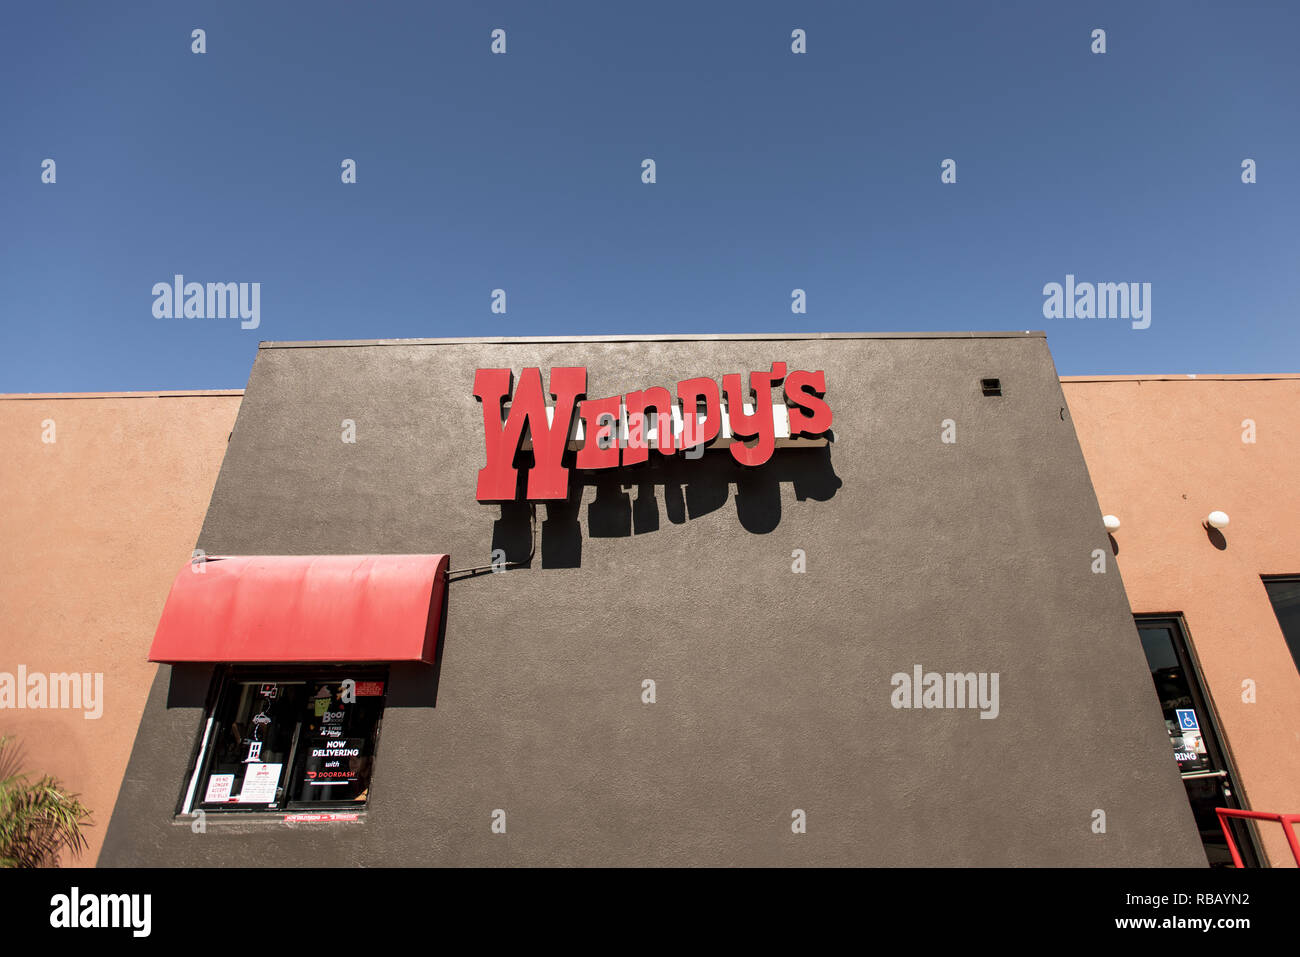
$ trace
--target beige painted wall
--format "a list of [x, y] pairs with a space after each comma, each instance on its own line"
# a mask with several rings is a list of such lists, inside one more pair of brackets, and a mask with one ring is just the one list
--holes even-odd
[[[1260, 577], [1300, 572], [1300, 377], [1171, 377], [1064, 378], [1062, 384], [1102, 511], [1120, 518], [1117, 560], [1134, 613], [1182, 613], [1244, 792], [1244, 805], [1256, 811], [1300, 813], [1300, 680]], [[1268, 823], [1258, 828], [1273, 866], [1295, 866], [1278, 824]], [[1201, 523], [1216, 508], [1230, 515], [1223, 551], [1215, 547]], [[1243, 682], [1249, 679], [1256, 685], [1256, 703], [1243, 702]], [[1243, 442], [1246, 419], [1255, 422], [1256, 442]]]
[[[34, 396], [0, 396], [0, 671], [14, 674], [21, 664], [31, 673], [103, 673], [103, 715], [95, 721], [74, 710], [0, 710], [0, 734], [16, 735], [25, 750], [28, 771], [52, 774], [93, 810], [89, 849], [78, 860], [65, 856], [64, 864], [92, 865], [97, 859], [156, 667], [145, 659], [172, 577], [191, 555], [238, 409], [241, 392], [228, 392]], [[54, 421], [53, 442], [42, 441], [48, 419]]]

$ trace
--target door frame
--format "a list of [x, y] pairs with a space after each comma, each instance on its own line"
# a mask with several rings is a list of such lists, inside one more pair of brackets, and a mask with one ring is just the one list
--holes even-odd
[[[1236, 802], [1242, 809], [1253, 810], [1228, 738], [1222, 731], [1222, 722], [1212, 692], [1203, 678], [1203, 670], [1183, 612], [1147, 613], [1133, 613], [1136, 631], [1141, 624], [1168, 626], [1173, 634], [1175, 654], [1182, 658], [1185, 653], [1187, 664], [1191, 665], [1188, 683], [1194, 705], [1201, 704], [1210, 732], [1207, 748], [1212, 748], [1211, 757], [1217, 756], [1228, 774]], [[1251, 844], [1243, 850], [1243, 857], [1253, 857], [1259, 867], [1271, 867], [1255, 822], [1247, 819], [1239, 819]]]

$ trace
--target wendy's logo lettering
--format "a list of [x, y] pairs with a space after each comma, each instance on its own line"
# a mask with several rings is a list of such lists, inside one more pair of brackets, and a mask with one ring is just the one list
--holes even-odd
[[[786, 362], [775, 362], [770, 369], [749, 372], [747, 388], [741, 373], [723, 375], [721, 391], [713, 378], [694, 378], [678, 382], [674, 394], [660, 385], [610, 398], [587, 399], [587, 370], [582, 367], [553, 367], [544, 391], [540, 368], [524, 368], [516, 388], [510, 369], [477, 369], [472, 392], [482, 404], [487, 465], [478, 474], [477, 499], [482, 502], [512, 501], [519, 497], [519, 469], [526, 468], [523, 497], [527, 500], [562, 500], [568, 498], [570, 469], [595, 470], [630, 466], [648, 462], [652, 447], [658, 455], [698, 458], [704, 449], [725, 442], [739, 465], [758, 467], [770, 460], [778, 443], [821, 438], [831, 430], [833, 414], [825, 399], [825, 372], [795, 371], [787, 374]], [[529, 463], [519, 455], [531, 447], [533, 461]]]

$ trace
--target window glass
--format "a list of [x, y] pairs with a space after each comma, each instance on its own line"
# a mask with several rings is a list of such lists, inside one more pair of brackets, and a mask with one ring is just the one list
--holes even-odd
[[1266, 579], [1264, 583], [1285, 639], [1298, 670], [1300, 670], [1300, 579]]
[[1178, 657], [1169, 627], [1139, 623], [1139, 632], [1161, 705], [1174, 756], [1181, 771], [1185, 773], [1210, 769], [1213, 765], [1205, 741], [1199, 720], [1195, 720], [1196, 705], [1191, 692], [1189, 679]]
[[342, 682], [316, 682], [307, 703], [302, 740], [303, 757], [296, 770], [290, 800], [303, 803], [332, 802], [363, 802], [367, 799], [373, 758], [373, 748], [383, 700], [383, 681], [356, 681], [355, 701], [349, 703], [344, 700]]
[[303, 672], [299, 674], [226, 674], [222, 679], [213, 716], [213, 724], [193, 804], [206, 810], [268, 810], [303, 805], [365, 805], [368, 795], [384, 700], [386, 674], [349, 671], [346, 681], [341, 668], [337, 674]]

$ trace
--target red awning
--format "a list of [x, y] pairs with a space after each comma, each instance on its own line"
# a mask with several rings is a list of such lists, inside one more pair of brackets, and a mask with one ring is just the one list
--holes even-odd
[[221, 662], [284, 663], [433, 661], [442, 611], [448, 555], [332, 555], [328, 556], [242, 556], [210, 557], [205, 563], [185, 564], [174, 580], [155, 635], [148, 660], [158, 662]]

